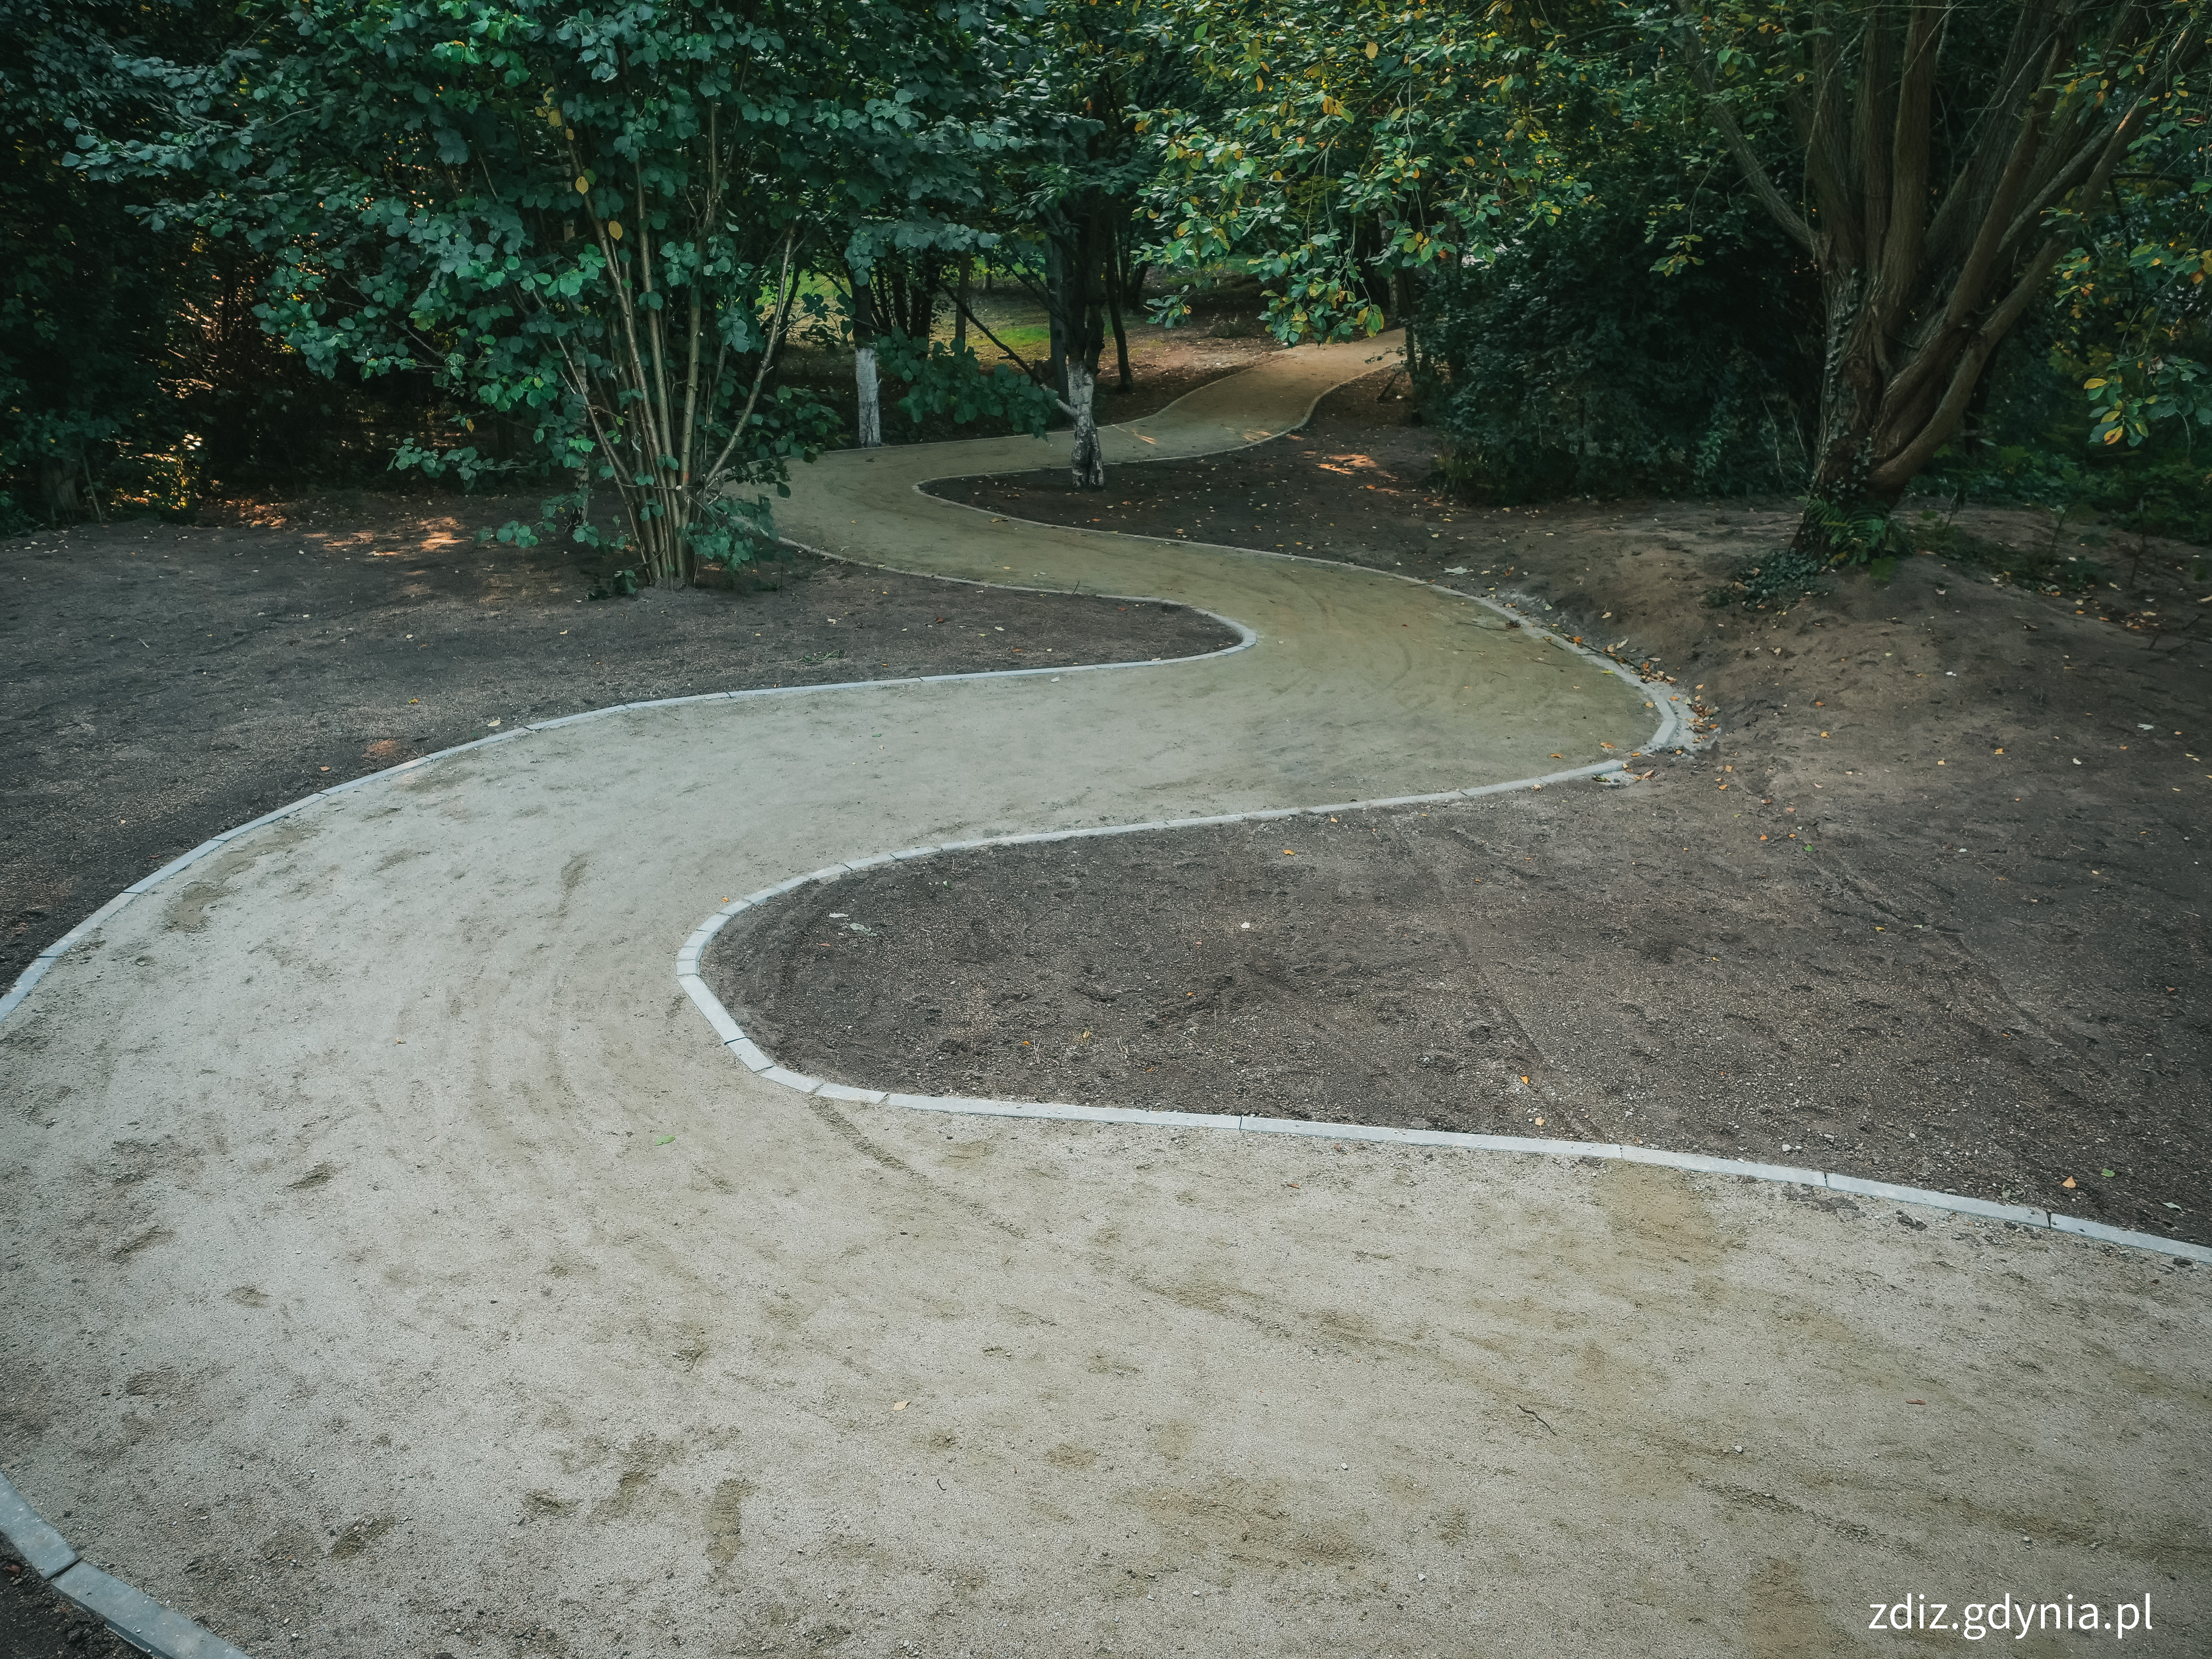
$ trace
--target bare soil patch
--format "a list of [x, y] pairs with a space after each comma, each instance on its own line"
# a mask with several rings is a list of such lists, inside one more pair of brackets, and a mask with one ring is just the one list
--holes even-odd
[[139, 1650], [116, 1636], [103, 1621], [76, 1608], [4, 1545], [0, 1545], [0, 1659], [136, 1659]]
[[[2039, 1206], [2159, 1234], [2212, 1241], [2205, 858], [2212, 651], [2154, 620], [2207, 592], [2194, 551], [2154, 541], [2099, 599], [2025, 591], [1980, 563], [1915, 556], [1886, 585], [1848, 575], [1814, 599], [1716, 610], [1704, 598], [1795, 521], [1789, 503], [1588, 502], [1512, 512], [1468, 507], [1432, 488], [1433, 439], [1376, 398], [1381, 379], [1334, 393], [1302, 434], [1237, 455], [1118, 469], [1103, 498], [1046, 473], [941, 485], [947, 496], [1036, 519], [1317, 553], [1468, 584], [1691, 691], [1713, 717], [1705, 747], [1645, 759], [1634, 785], [1556, 787], [1448, 806], [969, 853], [872, 872], [791, 899], [722, 935], [708, 968], [724, 998], [784, 1065], [869, 1087], [1563, 1135], [1796, 1164]], [[2049, 529], [2027, 514], [1978, 513], [1960, 526], [1993, 547], [2040, 545]]]
[[880, 572], [806, 556], [766, 563], [754, 592], [648, 590], [631, 599], [586, 603], [589, 581], [559, 552], [477, 544], [474, 532], [534, 509], [534, 501], [324, 496], [227, 525], [118, 524], [0, 541], [0, 985], [112, 894], [215, 833], [321, 788], [518, 724], [635, 700], [719, 690], [1193, 654], [1235, 642], [1219, 623], [1183, 610], [994, 589]]

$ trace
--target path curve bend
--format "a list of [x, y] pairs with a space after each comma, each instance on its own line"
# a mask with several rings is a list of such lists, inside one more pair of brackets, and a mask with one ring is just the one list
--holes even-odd
[[[1064, 671], [689, 699], [547, 725], [326, 793], [198, 848], [76, 929], [0, 1003], [0, 1276], [3, 1525], [62, 1524], [42, 1559], [83, 1554], [245, 1650], [314, 1658], [502, 1645], [516, 1652], [1022, 1650], [1464, 1653], [1474, 1628], [1490, 1648], [1693, 1655], [1847, 1650], [1871, 1600], [1899, 1589], [2064, 1588], [2160, 1596], [2168, 1628], [2212, 1629], [2201, 1539], [2212, 1358], [2193, 1268], [1970, 1214], [1895, 1226], [1883, 1201], [1589, 1158], [1462, 1159], [1401, 1143], [862, 1109], [734, 1066], [667, 969], [702, 909], [897, 848], [1455, 791], [1598, 767], [1651, 741], [1665, 702], [1467, 598], [1344, 567], [1021, 525], [915, 498], [921, 476], [1050, 465], [1054, 445], [836, 454], [801, 472], [781, 515], [794, 540], [958, 579], [1152, 596], [1239, 620], [1250, 648], [1127, 672]], [[1284, 353], [1108, 438], [1115, 462], [1257, 441], [1366, 368], [1373, 345]], [[2035, 1364], [1989, 1364], [1990, 1330], [2033, 1345]]]

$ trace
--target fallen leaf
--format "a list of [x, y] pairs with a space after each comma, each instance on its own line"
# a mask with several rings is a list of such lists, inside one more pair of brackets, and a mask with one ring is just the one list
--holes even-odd
[[1922, 1399], [1908, 1399], [1905, 1403], [1914, 1406], [1923, 1406], [1927, 1403]]
[[671, 1144], [675, 1138], [672, 1134], [657, 1137], [653, 1144], [656, 1146], [662, 1146]]
[[907, 1408], [908, 1402], [905, 1401], [901, 1401], [893, 1403], [891, 1409], [895, 1411], [902, 1411]]
[[2069, 1190], [2075, 1188], [2077, 1183], [2074, 1178], [2069, 1176], [2061, 1183], [2063, 1188]]

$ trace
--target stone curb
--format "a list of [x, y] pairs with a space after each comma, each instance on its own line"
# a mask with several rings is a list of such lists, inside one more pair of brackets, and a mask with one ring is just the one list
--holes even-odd
[[[1178, 605], [1229, 628], [1237, 642], [1196, 656], [732, 690], [622, 704], [519, 726], [406, 761], [299, 799], [212, 836], [124, 890], [34, 957], [0, 999], [0, 1022], [15, 1013], [52, 967], [127, 905], [237, 839], [331, 798], [408, 774], [432, 763], [545, 731], [611, 716], [685, 705], [985, 680], [1049, 678], [1111, 669], [1161, 668], [1240, 653], [1260, 642], [1254, 629], [1201, 607]], [[126, 1641], [160, 1659], [248, 1659], [240, 1650], [110, 1575], [82, 1561], [61, 1534], [43, 1519], [0, 1474], [0, 1534], [64, 1596], [98, 1616]], [[782, 1085], [845, 1101], [880, 1102], [882, 1092], [851, 1090], [782, 1069], [750, 1042], [695, 974], [699, 952], [728, 918], [757, 900], [848, 873], [851, 866], [841, 865], [796, 878], [725, 908], [686, 941], [683, 986], [735, 1058]], [[862, 860], [869, 866], [939, 850], [917, 848]], [[991, 588], [1009, 586], [975, 580], [963, 584]]]
[[[1607, 761], [1528, 779], [1429, 794], [989, 838], [874, 854], [797, 877], [729, 902], [696, 929], [678, 955], [678, 981], [731, 1054], [753, 1073], [807, 1097], [946, 1113], [1174, 1127], [1194, 1127], [1559, 1157], [1612, 1158], [1710, 1173], [1790, 1182], [2067, 1232], [2100, 1242], [2212, 1263], [2212, 1248], [2172, 1242], [2069, 1217], [1837, 1176], [1637, 1147], [1248, 1116], [896, 1094], [827, 1082], [783, 1068], [748, 1037], [696, 972], [706, 943], [736, 914], [807, 884], [832, 881], [856, 870], [957, 850], [1442, 802], [1627, 772], [1626, 761]], [[627, 713], [722, 701], [1158, 667], [1237, 653], [1260, 643], [1254, 629], [1201, 607], [1182, 605], [1234, 630], [1237, 644], [1189, 657], [744, 690], [624, 703], [508, 729], [319, 790], [211, 837], [128, 887], [35, 957], [0, 999], [0, 1022], [19, 1008], [51, 966], [129, 902], [243, 836], [314, 805], [441, 761], [541, 732]], [[0, 1475], [0, 1534], [55, 1589], [133, 1645], [159, 1659], [249, 1659], [245, 1653], [87, 1561]], [[1640, 690], [1651, 686], [1630, 668], [1522, 617], [1509, 606], [1432, 581], [1311, 556], [1226, 547], [1217, 550], [1353, 568], [1455, 595], [1547, 633], [1554, 643]], [[1696, 746], [1687, 720], [1653, 698], [1661, 720], [1648, 748]], [[964, 586], [1065, 593], [974, 579], [939, 577]], [[1280, 431], [1227, 449], [1249, 447], [1298, 428], [1310, 415]], [[1091, 595], [1176, 605], [1145, 595]], [[859, 566], [868, 562], [807, 548]], [[1185, 547], [1212, 544], [1141, 538]]]
[[55, 1529], [42, 1519], [5, 1477], [0, 1474], [0, 1533], [35, 1571], [70, 1602], [99, 1618], [122, 1639], [158, 1659], [247, 1659], [240, 1651], [191, 1621], [80, 1558]]
[[[1626, 780], [1626, 759], [1599, 763], [1538, 776], [1434, 793], [966, 840], [856, 858], [829, 870], [797, 877], [731, 902], [693, 934], [678, 957], [678, 976], [726, 1048], [753, 1073], [819, 1098], [924, 1110], [996, 1116], [1211, 1128], [1566, 1158], [1599, 1158], [1815, 1188], [2065, 1233], [2212, 1265], [2212, 1249], [2035, 1209], [1820, 1171], [1629, 1146], [1414, 1130], [1285, 1119], [918, 1096], [828, 1083], [785, 1069], [749, 1037], [696, 974], [705, 944], [732, 916], [813, 882], [891, 862], [965, 850], [1435, 803], [1525, 790], [1591, 777]], [[1701, 747], [1681, 694], [1522, 613], [1515, 606], [1437, 581], [1316, 556], [1154, 537], [1132, 537], [1166, 545], [1334, 567], [1396, 580], [1469, 600], [1534, 632], [1639, 690], [1649, 690], [1659, 723], [1643, 753], [1671, 747], [1680, 751]], [[938, 505], [1029, 527], [1121, 535], [1026, 520], [928, 495], [919, 481], [911, 489]], [[1311, 414], [1276, 433], [1208, 453], [1251, 447], [1297, 429]], [[823, 556], [850, 556], [791, 542]]]
[[1251, 1115], [915, 1095], [831, 1083], [785, 1068], [749, 1036], [697, 974], [706, 942], [733, 916], [813, 883], [827, 883], [858, 869], [937, 854], [1449, 800], [1616, 771], [1620, 763], [1609, 763], [1543, 777], [1434, 795], [984, 838], [854, 860], [781, 883], [726, 903], [694, 933], [678, 957], [679, 983], [712, 1025], [720, 1042], [754, 1074], [822, 1099], [938, 1113], [1302, 1136], [1453, 1150], [1619, 1161], [1816, 1188], [2059, 1233], [2212, 1266], [2212, 1247], [2111, 1226], [2057, 1212], [1815, 1170], [1621, 1144], [1424, 1130]]

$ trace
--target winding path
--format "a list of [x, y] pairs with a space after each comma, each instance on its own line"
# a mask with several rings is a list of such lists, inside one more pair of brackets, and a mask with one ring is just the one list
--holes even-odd
[[[996, 521], [915, 494], [920, 477], [1035, 466], [1054, 448], [1016, 441], [832, 456], [803, 475], [782, 517], [793, 538], [851, 556], [963, 578], [1170, 598], [1236, 618], [1256, 644], [1184, 663], [702, 699], [563, 723], [375, 778], [228, 838], [89, 923], [0, 1024], [3, 1457], [12, 1480], [81, 1553], [257, 1655], [740, 1653], [1843, 1653], [1878, 1600], [2150, 1596], [2176, 1652], [2212, 1632], [2204, 1544], [2212, 1365], [2201, 1268], [1978, 1218], [1639, 1164], [1449, 1155], [1424, 1146], [907, 1113], [800, 1095], [733, 1066], [668, 969], [702, 914], [802, 872], [921, 843], [1438, 792], [1602, 765], [1655, 732], [1646, 693], [1459, 597], [1351, 568]], [[1251, 441], [1297, 423], [1323, 389], [1363, 371], [1373, 346], [1284, 354], [1109, 438], [1115, 463]]]

